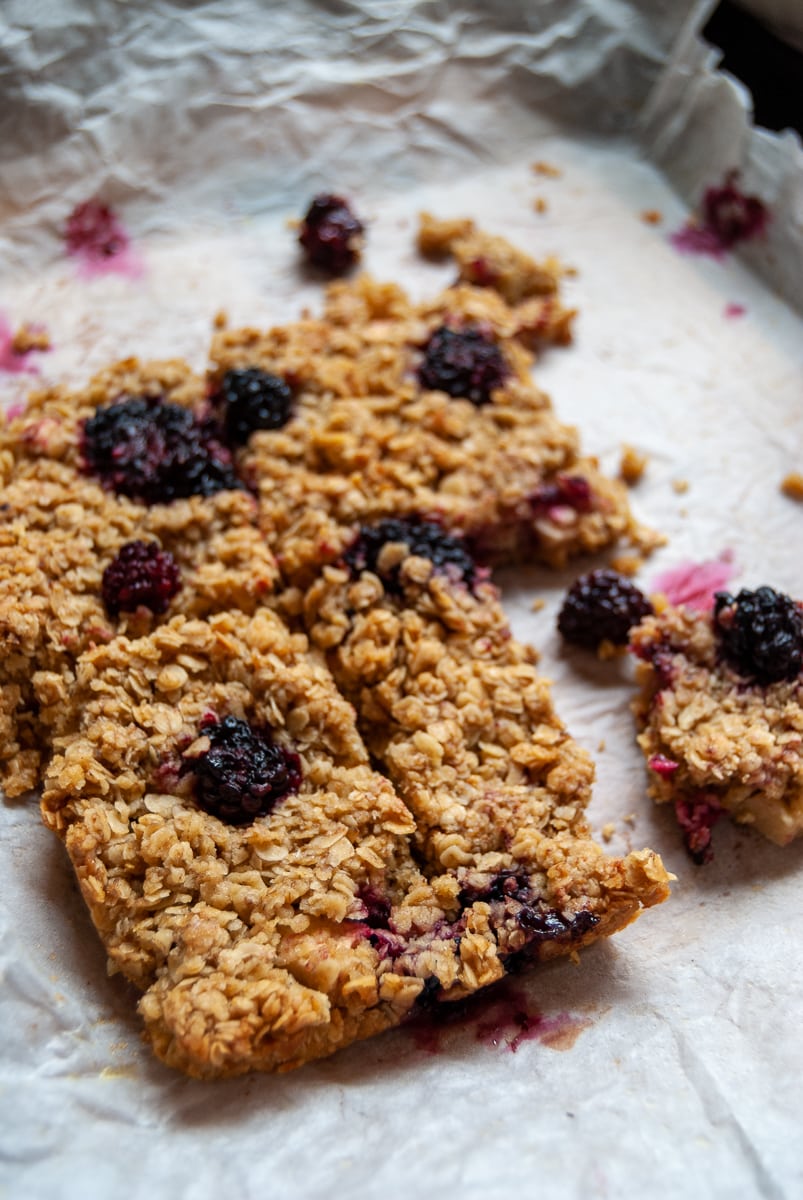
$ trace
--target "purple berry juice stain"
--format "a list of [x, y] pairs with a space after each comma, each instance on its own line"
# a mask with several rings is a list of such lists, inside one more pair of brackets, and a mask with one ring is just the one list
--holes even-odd
[[430, 1055], [439, 1054], [451, 1040], [471, 1034], [473, 1040], [489, 1047], [515, 1053], [524, 1041], [537, 1041], [553, 1050], [569, 1050], [591, 1021], [565, 1012], [546, 1016], [533, 1005], [523, 990], [505, 981], [500, 987], [454, 1003], [442, 1002], [407, 1026], [417, 1048]]
[[733, 551], [726, 547], [716, 559], [700, 562], [686, 561], [658, 575], [652, 582], [650, 590], [664, 594], [673, 606], [683, 605], [701, 612], [709, 611], [713, 606], [715, 593], [728, 584], [739, 571], [734, 561]]
[[728, 302], [723, 311], [724, 317], [729, 320], [738, 319], [746, 315], [748, 309], [743, 304], [734, 302]]
[[680, 252], [707, 255], [721, 260], [736, 244], [756, 239], [764, 234], [770, 219], [769, 209], [759, 197], [745, 194], [738, 186], [738, 172], [734, 170], [727, 173], [721, 185], [710, 186], [704, 193], [700, 213], [688, 221], [684, 227], [670, 235], [670, 242]]
[[79, 275], [84, 278], [92, 278], [112, 273], [120, 274], [131, 279], [139, 279], [144, 273], [144, 265], [138, 254], [132, 249], [130, 236], [114, 210], [97, 199], [91, 199], [77, 205], [68, 217], [63, 234], [67, 254], [76, 260]]

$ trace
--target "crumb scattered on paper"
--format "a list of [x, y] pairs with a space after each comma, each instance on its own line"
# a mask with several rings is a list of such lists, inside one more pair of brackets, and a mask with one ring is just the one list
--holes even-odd
[[607, 843], [611, 841], [616, 831], [616, 827], [614, 822], [609, 822], [602, 827], [601, 834], [603, 840]]
[[531, 168], [534, 173], [540, 176], [548, 178], [560, 178], [563, 174], [562, 170], [553, 164], [543, 160], [538, 160], [531, 164]]
[[544, 198], [539, 196], [534, 199], [533, 206], [535, 212], [541, 214], [545, 213], [548, 209], [548, 203]]
[[647, 224], [652, 225], [656, 225], [661, 223], [663, 219], [663, 215], [658, 209], [646, 209], [641, 212], [641, 220]]
[[213, 327], [218, 330], [227, 328], [229, 320], [227, 310], [221, 309], [215, 313], [213, 320]]
[[531, 604], [531, 612], [537, 612], [541, 611], [545, 607], [545, 603], [544, 599], [540, 597], [536, 597]]
[[639, 452], [636, 448], [628, 444], [623, 444], [620, 464], [620, 478], [630, 486], [637, 484], [643, 476], [648, 462], [648, 456]]
[[781, 483], [781, 491], [789, 498], [799, 502], [803, 502], [803, 474], [798, 472], [792, 472], [785, 477]]
[[676, 479], [672, 481], [672, 488], [676, 494], [685, 494], [689, 488], [689, 482], [685, 479]]

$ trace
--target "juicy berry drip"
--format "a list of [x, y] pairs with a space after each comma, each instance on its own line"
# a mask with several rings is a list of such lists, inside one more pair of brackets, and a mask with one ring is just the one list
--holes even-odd
[[[527, 946], [519, 953], [525, 955], [532, 946], [553, 940], [571, 940], [581, 937], [598, 923], [599, 918], [587, 910], [568, 915], [546, 906], [534, 892], [530, 881], [526, 874], [510, 870], [500, 871], [487, 885], [479, 888], [465, 884], [458, 896], [459, 903], [464, 908], [478, 901], [484, 901], [492, 905], [505, 903], [506, 916], [511, 917], [528, 938]], [[499, 920], [492, 915], [492, 924], [498, 924]]]
[[91, 199], [76, 206], [68, 218], [65, 228], [65, 240], [68, 253], [72, 255], [82, 255], [91, 259], [99, 259], [115, 257], [127, 249], [129, 242], [128, 237], [112, 208], [95, 199]]
[[589, 482], [583, 476], [558, 475], [555, 479], [543, 484], [530, 495], [529, 502], [536, 516], [557, 507], [567, 507], [579, 512], [590, 512], [593, 506], [593, 496]]
[[301, 761], [297, 754], [273, 743], [268, 729], [251, 725], [243, 719], [228, 716], [219, 721], [213, 717], [203, 719], [199, 731], [208, 738], [209, 748], [195, 757], [184, 757], [182, 770], [191, 772], [195, 777], [195, 800], [203, 810], [231, 825], [243, 825], [269, 813], [280, 799], [298, 790], [302, 780]]
[[803, 668], [803, 614], [799, 606], [788, 596], [765, 585], [754, 591], [743, 588], [735, 598], [727, 592], [715, 593], [714, 624], [722, 654], [727, 663], [742, 675], [764, 685], [786, 680], [794, 680]]
[[710, 794], [704, 794], [691, 798], [677, 797], [674, 803], [676, 816], [686, 850], [697, 865], [703, 865], [713, 860], [712, 829], [722, 815], [723, 811], [716, 797]]
[[588, 649], [597, 649], [604, 640], [618, 647], [627, 645], [630, 628], [653, 611], [652, 605], [638, 588], [624, 577], [611, 570], [599, 569], [579, 577], [568, 591], [558, 617], [558, 630], [567, 641]]
[[366, 916], [361, 919], [362, 923], [373, 929], [387, 930], [391, 911], [391, 904], [387, 899], [371, 887], [366, 887], [359, 890], [358, 897], [366, 909]]
[[313, 200], [300, 227], [299, 240], [311, 264], [335, 275], [344, 273], [353, 266], [359, 256], [360, 242], [364, 227], [343, 198], [330, 194], [319, 194]]
[[465, 398], [478, 406], [490, 403], [493, 391], [501, 387], [509, 375], [510, 369], [501, 351], [490, 335], [475, 326], [459, 330], [442, 326], [433, 332], [424, 349], [424, 358], [418, 370], [418, 379], [423, 388], [442, 391], [453, 397]]
[[141, 606], [148, 608], [155, 614], [163, 613], [168, 607], [171, 600], [181, 589], [180, 571], [171, 553], [161, 550], [159, 543], [134, 540], [122, 546], [116, 556], [103, 572], [101, 589], [104, 605], [109, 615], [115, 616], [122, 612], [134, 612]]
[[293, 397], [291, 389], [281, 377], [253, 367], [228, 371], [224, 376], [219, 391], [213, 399], [220, 412], [225, 440], [230, 446], [240, 446], [246, 444], [251, 434], [258, 430], [271, 430], [281, 428], [290, 419]]
[[98, 476], [104, 485], [116, 493], [149, 505], [195, 495], [205, 495], [242, 486], [234, 471], [230, 452], [222, 443], [217, 425], [212, 420], [199, 420], [187, 409], [177, 404], [147, 397], [131, 397], [100, 409], [84, 423], [82, 442], [83, 470]]
[[477, 567], [475, 561], [460, 538], [447, 533], [437, 524], [416, 518], [389, 518], [374, 525], [362, 527], [356, 540], [343, 556], [343, 560], [355, 575], [365, 569], [379, 575], [388, 591], [397, 593], [401, 590], [399, 584], [400, 562], [383, 571], [378, 567], [382, 549], [388, 544], [399, 543], [406, 545], [408, 554], [429, 559], [436, 570], [461, 580], [470, 588], [476, 581]]

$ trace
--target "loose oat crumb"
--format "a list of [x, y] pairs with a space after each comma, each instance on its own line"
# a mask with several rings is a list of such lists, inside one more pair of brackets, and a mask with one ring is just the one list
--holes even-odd
[[783, 479], [781, 485], [781, 491], [789, 498], [799, 502], [803, 501], [803, 473], [797, 472], [792, 472]]
[[610, 564], [611, 568], [620, 574], [630, 578], [634, 577], [643, 566], [644, 560], [642, 556], [633, 554], [621, 554], [612, 558]]
[[562, 177], [563, 171], [555, 165], [543, 160], [539, 160], [531, 163], [531, 170], [537, 175], [548, 178], [558, 178]]
[[542, 214], [548, 211], [548, 206], [547, 201], [541, 196], [535, 198], [533, 205], [534, 211], [540, 214]]
[[605, 751], [606, 747], [606, 741], [603, 737], [599, 742], [597, 748], [600, 753]]
[[677, 479], [672, 481], [672, 488], [676, 494], [685, 494], [689, 488], [689, 484], [688, 480], [682, 479]]
[[634, 447], [628, 444], [623, 444], [620, 465], [620, 476], [628, 485], [633, 486], [639, 482], [643, 476], [648, 462], [648, 456], [641, 453]]
[[610, 842], [614, 835], [616, 830], [615, 823], [609, 822], [601, 829], [601, 834], [603, 841], [607, 843]]
[[631, 827], [635, 826], [636, 822], [636, 814], [633, 812], [627, 814], [623, 817], [623, 821]]
[[213, 328], [220, 330], [225, 329], [228, 325], [229, 321], [228, 312], [224, 309], [218, 310], [213, 319]]
[[641, 220], [647, 224], [652, 225], [657, 225], [661, 223], [663, 219], [663, 215], [658, 209], [647, 209], [640, 212]]
[[39, 325], [26, 323], [22, 324], [12, 337], [11, 350], [16, 354], [25, 354], [32, 351], [48, 351], [51, 347], [51, 339], [46, 329]]
[[543, 598], [537, 597], [532, 601], [531, 608], [531, 612], [537, 612], [542, 611], [545, 606], [545, 602]]

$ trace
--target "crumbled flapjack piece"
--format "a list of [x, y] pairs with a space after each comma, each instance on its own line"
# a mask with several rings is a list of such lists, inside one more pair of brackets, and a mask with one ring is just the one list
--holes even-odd
[[[422, 816], [421, 829], [391, 780], [371, 770], [350, 702], [339, 693], [320, 659], [308, 655], [304, 636], [291, 634], [276, 615], [264, 608], [252, 616], [221, 612], [204, 621], [178, 616], [139, 639], [120, 637], [81, 656], [76, 673], [76, 704], [59, 727], [41, 801], [45, 823], [63, 839], [111, 964], [143, 991], [139, 1008], [156, 1055], [197, 1078], [234, 1075], [251, 1070], [286, 1070], [404, 1021], [426, 1004], [457, 999], [495, 981], [523, 963], [569, 953], [628, 924], [643, 907], [664, 899], [667, 879], [659, 860], [647, 852], [618, 861], [570, 830], [571, 814], [553, 815], [554, 837], [518, 822], [511, 844], [474, 825], [471, 806], [456, 806], [447, 835], [456, 847], [461, 837], [471, 851], [420, 867], [415, 847], [436, 836]], [[265, 805], [258, 798], [277, 783], [273, 760], [258, 747], [276, 747], [287, 772]], [[550, 745], [554, 776], [574, 770], [575, 759]], [[498, 809], [506, 827], [514, 816], [507, 802]]]
[[549, 259], [540, 264], [502, 237], [487, 234], [477, 229], [471, 220], [438, 220], [428, 213], [421, 213], [419, 220], [418, 248], [427, 257], [453, 257], [458, 265], [460, 282], [495, 289], [512, 307], [533, 297], [553, 296], [557, 293], [562, 271], [556, 260]]
[[[727, 607], [721, 609], [703, 613], [669, 605], [631, 632], [631, 649], [640, 661], [637, 670], [642, 689], [634, 705], [639, 741], [649, 768], [649, 792], [656, 801], [674, 804], [689, 852], [699, 863], [711, 858], [710, 829], [723, 811], [738, 822], [750, 825], [781, 846], [803, 833], [803, 666], [798, 648], [796, 664], [773, 682], [760, 682], [749, 664], [734, 659], [721, 627]], [[754, 636], [758, 623], [752, 617], [749, 632]]]
[[[203, 410], [204, 383], [181, 362], [141, 365], [131, 359], [105, 371], [80, 392], [52, 389], [33, 394], [26, 410], [0, 430], [0, 467], [4, 499], [0, 511], [0, 677], [3, 687], [0, 715], [5, 735], [0, 753], [0, 781], [7, 795], [16, 795], [36, 786], [52, 713], [70, 704], [75, 663], [81, 652], [122, 632], [141, 633], [178, 612], [199, 616], [230, 607], [251, 611], [275, 590], [276, 564], [257, 527], [255, 500], [241, 487], [185, 496], [168, 503], [144, 504], [107, 488], [86, 468], [84, 454], [85, 423], [130, 395], [190, 412]], [[173, 558], [181, 585], [170, 589], [164, 607], [139, 604], [131, 610], [110, 612], [103, 595], [103, 577], [124, 546], [139, 541], [158, 547]], [[126, 583], [118, 569], [118, 586]]]
[[[415, 307], [398, 288], [364, 278], [330, 287], [323, 317], [269, 330], [229, 330], [214, 338], [211, 355], [212, 388], [230, 370], [257, 367], [291, 381], [295, 390], [294, 415], [281, 430], [253, 433], [241, 459], [243, 474], [258, 481], [263, 529], [290, 582], [337, 558], [356, 523], [414, 514], [439, 521], [446, 529], [465, 534], [483, 562], [504, 563], [539, 560], [561, 567], [573, 555], [598, 552], [623, 538], [647, 550], [655, 539], [633, 520], [622, 483], [605, 478], [592, 460], [580, 456], [577, 431], [557, 420], [548, 398], [531, 382], [531, 358], [521, 341], [517, 314], [494, 291], [462, 285]], [[420, 371], [434, 332], [470, 330], [478, 347], [494, 347], [504, 364], [488, 391], [477, 389], [484, 376], [462, 357], [446, 362], [449, 391], [428, 386], [435, 377]]]

